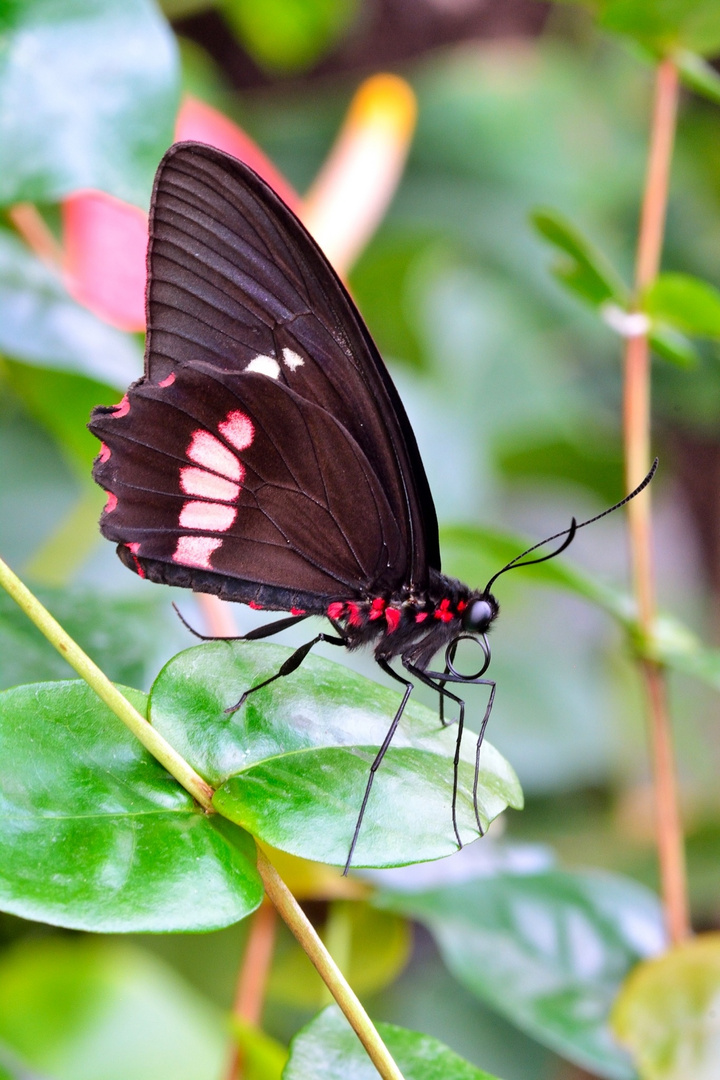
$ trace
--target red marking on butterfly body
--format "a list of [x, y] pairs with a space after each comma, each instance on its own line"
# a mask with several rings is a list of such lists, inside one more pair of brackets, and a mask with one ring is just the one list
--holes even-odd
[[350, 625], [357, 627], [362, 625], [362, 616], [358, 605], [349, 601], [347, 605], [349, 613], [349, 617], [348, 620]]
[[167, 377], [158, 383], [159, 387], [165, 388], [170, 386], [174, 383], [175, 379], [175, 375], [172, 371]]
[[248, 605], [251, 609], [258, 610], [263, 610], [263, 605], [260, 604], [254, 601], [249, 601]]
[[107, 501], [104, 508], [104, 513], [110, 513], [116, 508], [118, 501], [117, 496], [109, 491]]
[[115, 408], [113, 415], [115, 419], [124, 416], [130, 411], [130, 405], [128, 396], [126, 393]]
[[416, 623], [420, 623], [424, 621], [428, 616], [428, 612], [418, 612], [415, 617]]
[[327, 614], [330, 619], [339, 619], [342, 615], [346, 605], [342, 602], [332, 602], [327, 609]]
[[99, 458], [100, 463], [104, 463], [110, 458], [111, 454], [110, 448], [104, 443], [102, 443]]
[[462, 600], [458, 602], [457, 607], [457, 612], [461, 612], [467, 607], [467, 603], [463, 600]]
[[372, 601], [370, 612], [368, 616], [370, 620], [375, 620], [381, 617], [386, 607], [386, 601], [382, 598], [378, 597]]
[[450, 600], [446, 598], [441, 601], [439, 606], [434, 613], [434, 617], [444, 622], [449, 622], [455, 617], [453, 613], [450, 609]]
[[388, 606], [385, 610], [385, 617], [388, 624], [389, 630], [390, 633], [396, 630], [400, 622], [401, 614], [399, 610]]
[[290, 610], [290, 614], [294, 616], [306, 614], [306, 610], [297, 608], [293, 606]]

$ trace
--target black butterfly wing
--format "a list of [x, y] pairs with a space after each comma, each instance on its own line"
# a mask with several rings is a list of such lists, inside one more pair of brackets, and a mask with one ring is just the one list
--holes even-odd
[[101, 525], [104, 534], [122, 544], [122, 558], [154, 577], [240, 599], [260, 599], [269, 606], [290, 607], [289, 598], [317, 607], [311, 600], [425, 585], [429, 566], [440, 569], [435, 511], [412, 430], [389, 376], [355, 307], [319, 249], [288, 209], [251, 170], [221, 152], [196, 144], [178, 144], [169, 151], [158, 171], [151, 213], [146, 371], [118, 410], [95, 410], [90, 427], [105, 444], [95, 469], [96, 480], [111, 493]]

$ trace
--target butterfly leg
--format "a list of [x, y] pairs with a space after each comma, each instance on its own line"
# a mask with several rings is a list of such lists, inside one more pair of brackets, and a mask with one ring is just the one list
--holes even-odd
[[[473, 804], [476, 821], [480, 835], [484, 836], [484, 830], [480, 817], [477, 796], [477, 792], [479, 780], [479, 766], [480, 754], [486, 728], [493, 708], [496, 689], [496, 683], [492, 680], [480, 678], [467, 680], [471, 685], [484, 685], [490, 687], [490, 692], [488, 702], [477, 739], [473, 788]], [[408, 668], [415, 676], [441, 693], [454, 698], [445, 688], [445, 681], [463, 682], [464, 680], [456, 676], [449, 675], [447, 669], [443, 672], [421, 672], [406, 664]], [[459, 761], [459, 741], [458, 739], [456, 754], [456, 762]]]
[[[410, 673], [421, 682], [435, 690], [440, 695], [441, 709], [443, 700], [447, 697], [457, 704], [459, 712], [458, 721], [458, 728], [453, 767], [453, 786], [451, 810], [453, 828], [459, 849], [463, 846], [460, 836], [457, 821], [457, 796], [459, 781], [459, 763], [464, 724], [465, 702], [447, 689], [441, 675], [434, 673], [435, 678], [431, 678], [427, 673], [409, 663], [405, 663], [405, 666]], [[442, 711], [440, 718], [444, 726], [449, 726], [443, 722]]]
[[378, 658], [377, 663], [383, 671], [405, 687], [403, 698], [380, 748], [371, 766], [368, 779], [345, 866], [343, 872], [344, 877], [348, 873], [359, 836], [365, 812], [376, 773], [389, 747], [413, 689], [413, 683], [405, 679], [392, 669], [387, 661]]
[[484, 680], [484, 685], [490, 686], [490, 692], [487, 707], [481, 725], [477, 740], [476, 747], [475, 766], [473, 788], [473, 803], [476, 820], [481, 836], [485, 835], [480, 819], [477, 797], [477, 793], [479, 778], [479, 772], [480, 754], [486, 728], [492, 711], [496, 689], [496, 683], [491, 680]]
[[311, 650], [317, 643], [321, 641], [340, 646], [347, 645], [344, 637], [320, 633], [308, 642], [296, 649], [283, 663], [277, 673], [246, 690], [234, 705], [224, 710], [226, 715], [232, 715], [241, 708], [249, 695], [281, 678], [290, 674], [300, 666]]

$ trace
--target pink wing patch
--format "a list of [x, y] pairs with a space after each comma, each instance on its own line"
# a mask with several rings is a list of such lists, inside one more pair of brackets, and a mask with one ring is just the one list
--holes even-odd
[[191, 501], [184, 504], [179, 519], [179, 525], [183, 528], [211, 532], [225, 532], [231, 527], [237, 515], [235, 507], [220, 503]]
[[238, 482], [242, 482], [244, 475], [244, 470], [236, 456], [217, 438], [205, 429], [200, 429], [194, 432], [189, 446], [186, 451], [187, 457], [197, 464]]
[[173, 556], [174, 561], [183, 565], [192, 566], [207, 569], [212, 569], [210, 562], [210, 555], [221, 546], [222, 540], [218, 538], [195, 536], [180, 536], [178, 540], [176, 550]]
[[[198, 429], [193, 434], [185, 455], [199, 467], [183, 467], [180, 471], [180, 487], [184, 494], [198, 497], [184, 503], [178, 519], [179, 527], [205, 533], [222, 533], [231, 528], [237, 516], [237, 504], [245, 474], [245, 468], [234, 452], [212, 433], [204, 429]], [[173, 559], [176, 563], [212, 570], [211, 555], [222, 546], [222, 537], [201, 536], [179, 536]], [[255, 432], [251, 419], [239, 410], [232, 410], [218, 426], [218, 433], [237, 450], [245, 450], [252, 444]]]
[[245, 450], [252, 444], [255, 432], [252, 422], [248, 416], [238, 410], [230, 412], [225, 420], [217, 426], [219, 431], [237, 450]]
[[183, 492], [189, 495], [228, 502], [233, 502], [238, 499], [240, 492], [240, 485], [231, 481], [200, 468], [186, 467], [180, 470], [180, 485]]

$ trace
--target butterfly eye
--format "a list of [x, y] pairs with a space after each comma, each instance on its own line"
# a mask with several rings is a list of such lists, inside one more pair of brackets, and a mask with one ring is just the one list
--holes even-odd
[[495, 614], [493, 607], [487, 600], [480, 599], [475, 601], [469, 606], [464, 614], [463, 623], [463, 629], [473, 632], [478, 632], [482, 633], [487, 629]]

